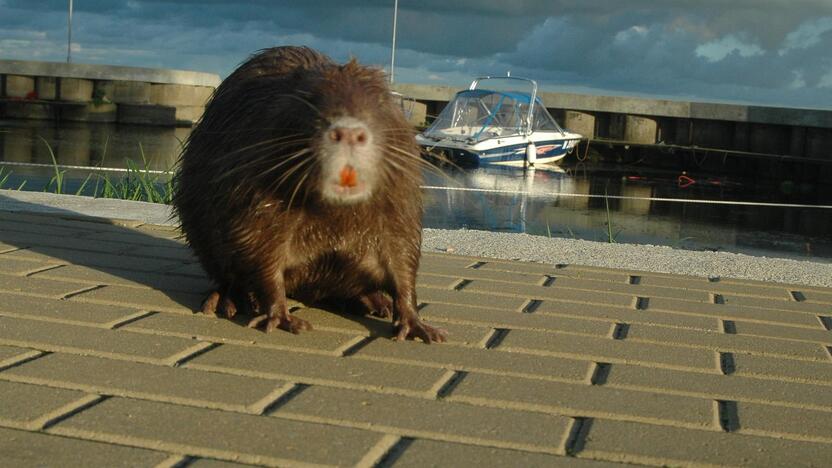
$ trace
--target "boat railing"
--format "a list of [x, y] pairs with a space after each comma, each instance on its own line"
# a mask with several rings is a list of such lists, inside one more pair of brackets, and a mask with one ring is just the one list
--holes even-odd
[[472, 81], [469, 90], [473, 90], [477, 89], [481, 81], [490, 80], [508, 80], [525, 82], [531, 87], [530, 100], [528, 113], [525, 123], [524, 121], [525, 127], [523, 134], [527, 136], [533, 133], [532, 124], [533, 120], [534, 108], [536, 104], [536, 99], [538, 86], [536, 81], [528, 78], [507, 76], [482, 76], [484, 77], [479, 77]]

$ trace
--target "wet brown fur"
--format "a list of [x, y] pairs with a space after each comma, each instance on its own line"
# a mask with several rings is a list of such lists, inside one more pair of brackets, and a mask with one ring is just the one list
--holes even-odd
[[[392, 308], [395, 331], [400, 339], [417, 337], [427, 342], [445, 340], [444, 332], [422, 323], [416, 310], [415, 280], [420, 258], [422, 204], [419, 190], [422, 163], [410, 127], [392, 100], [383, 72], [351, 62], [341, 65], [306, 47], [278, 47], [259, 52], [238, 68], [218, 87], [200, 123], [193, 131], [181, 158], [173, 203], [187, 241], [218, 288], [206, 301], [205, 309], [223, 310], [230, 317], [239, 309], [260, 313], [251, 323], [269, 329], [278, 327], [295, 332], [311, 326], [287, 312], [286, 295], [307, 303], [357, 299], [378, 309]], [[322, 200], [318, 190], [317, 146], [329, 122], [340, 115], [351, 115], [366, 122], [383, 153], [378, 162], [379, 177], [369, 200], [345, 205], [332, 205]]]

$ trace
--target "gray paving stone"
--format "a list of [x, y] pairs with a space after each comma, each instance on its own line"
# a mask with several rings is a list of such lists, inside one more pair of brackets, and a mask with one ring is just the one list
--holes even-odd
[[102, 326], [129, 318], [137, 313], [137, 309], [118, 306], [109, 306], [94, 304], [86, 304], [80, 305], [67, 301], [47, 298], [26, 296], [17, 294], [0, 293], [0, 315], [60, 322], [96, 325]]
[[103, 241], [91, 242], [85, 239], [82, 234], [35, 233], [31, 232], [5, 231], [0, 231], [0, 241], [14, 245], [23, 248], [29, 248], [33, 250], [37, 250], [44, 247], [49, 248], [67, 249], [88, 252], [104, 252], [113, 254], [117, 254], [125, 250], [125, 245], [120, 243]]
[[345, 422], [357, 427], [416, 437], [426, 437], [556, 453], [560, 452], [572, 420], [567, 417], [494, 408], [481, 407], [451, 402], [380, 394], [351, 390], [311, 386], [303, 390], [279, 408], [273, 415], [277, 416], [290, 415], [315, 421]]
[[301, 462], [323, 464], [355, 464], [381, 437], [376, 433], [328, 425], [236, 413], [115, 397], [102, 402], [53, 426], [52, 433], [99, 440], [129, 440], [134, 444], [149, 447], [185, 449], [191, 455], [234, 459], [247, 463], [285, 464]]
[[[86, 394], [84, 392], [4, 381], [0, 380], [0, 425], [26, 428], [42, 417], [83, 398]], [[4, 374], [7, 370], [0, 373], [0, 378]], [[38, 429], [36, 426], [30, 429]]]
[[809, 362], [780, 359], [775, 359], [765, 356], [758, 356], [738, 353], [733, 355], [734, 375], [792, 380], [832, 385], [832, 359], [822, 362]]
[[689, 328], [707, 330], [720, 330], [718, 318], [681, 313], [671, 313], [663, 311], [641, 310], [636, 310], [634, 306], [626, 307], [601, 306], [587, 303], [544, 300], [534, 309], [534, 315], [542, 315], [546, 314], [579, 317], [590, 317], [626, 323], [639, 323], [661, 325], [683, 328]]
[[827, 361], [829, 357], [828, 353], [818, 344], [768, 338], [705, 331], [677, 329], [636, 324], [629, 326], [626, 340], [631, 341], [651, 343], [671, 343], [675, 345], [697, 347], [721, 351], [751, 353], [805, 360]]
[[94, 393], [163, 401], [239, 411], [246, 411], [281, 387], [286, 382], [249, 377], [206, 372], [192, 369], [122, 361], [94, 357], [53, 353], [12, 368], [0, 373], [0, 379], [11, 378], [16, 381], [55, 387], [72, 388]]
[[724, 304], [711, 304], [677, 301], [661, 298], [650, 298], [647, 310], [674, 312], [710, 316], [727, 320], [745, 320], [760, 323], [780, 324], [816, 328], [818, 324], [816, 315], [809, 313], [748, 307]]
[[605, 386], [653, 391], [695, 396], [715, 400], [733, 400], [815, 408], [825, 411], [832, 409], [832, 401], [829, 397], [831, 386], [771, 380], [764, 380], [736, 375], [709, 374], [615, 364], [610, 367]]
[[474, 373], [470, 373], [463, 378], [446, 398], [449, 401], [456, 401], [495, 407], [547, 412], [575, 417], [603, 417], [707, 428], [714, 426], [713, 402], [703, 399], [657, 393], [625, 390], [593, 385], [556, 382]]
[[[94, 284], [113, 285], [119, 285], [144, 288], [150, 288], [168, 291], [176, 291], [205, 294], [211, 290], [213, 284], [206, 278], [195, 278], [187, 276], [165, 274], [124, 269], [97, 267], [88, 267], [76, 265], [67, 265], [37, 273], [33, 277], [75, 281]], [[0, 270], [4, 269], [0, 262]]]
[[4, 254], [0, 254], [0, 272], [5, 275], [16, 275], [21, 276], [30, 272], [56, 265], [52, 263], [22, 259], [16, 259]]
[[84, 265], [86, 266], [112, 268], [124, 268], [127, 264], [132, 269], [139, 271], [166, 271], [179, 265], [179, 263], [171, 260], [145, 258], [103, 253], [96, 253], [49, 247], [38, 247], [31, 249], [20, 250], [3, 254], [9, 258], [22, 259], [52, 263]]
[[53, 298], [61, 298], [67, 295], [90, 287], [90, 285], [85, 283], [64, 281], [41, 278], [0, 274], [0, 293], [10, 293]]
[[628, 422], [599, 419], [593, 421], [580, 455], [603, 457], [625, 462], [667, 466], [701, 464], [740, 466], [824, 466], [827, 460], [832, 459], [832, 445], [828, 444], [735, 434], [727, 434], [714, 430], [710, 431], [658, 426]]
[[641, 343], [627, 339], [619, 340], [557, 333], [522, 330], [511, 330], [500, 343], [497, 349], [513, 352], [524, 352], [535, 354], [561, 356], [612, 363], [632, 363], [650, 366], [685, 369], [683, 368], [716, 371], [714, 353], [707, 350], [652, 343]]
[[6, 466], [24, 468], [28, 467], [61, 466], [67, 467], [76, 466], [138, 467], [155, 467], [170, 456], [165, 453], [143, 449], [76, 439], [53, 435], [4, 428], [0, 428], [0, 452]]
[[528, 355], [520, 353], [511, 353], [487, 349], [475, 349], [444, 346], [424, 346], [420, 343], [400, 343], [377, 339], [359, 349], [354, 358], [393, 362], [422, 366], [426, 366], [469, 371], [477, 371], [545, 379], [563, 380], [581, 382], [585, 380], [589, 374], [592, 362], [557, 357]]
[[788, 408], [744, 402], [738, 402], [737, 407], [737, 413], [739, 421], [739, 432], [751, 434], [798, 438], [805, 440], [814, 440], [832, 444], [832, 418], [828, 412], [824, 412], [794, 408]]
[[224, 345], [200, 355], [188, 362], [186, 366], [200, 369], [226, 372], [241, 375], [250, 375], [287, 380], [295, 382], [350, 388], [417, 394], [421, 395], [429, 392], [446, 372], [441, 369], [374, 362], [352, 358], [334, 357], [263, 348], [256, 349], [228, 344]]
[[402, 451], [393, 455], [389, 463], [383, 463], [381, 467], [417, 467], [421, 468], [429, 466], [476, 466], [523, 467], [586, 467], [590, 468], [617, 467], [622, 465], [609, 462], [506, 449], [475, 446], [421, 439], [417, 439], [405, 443]]
[[417, 297], [420, 302], [453, 304], [466, 306], [492, 308], [506, 310], [519, 311], [529, 300], [525, 298], [519, 297], [487, 295], [478, 294], [474, 292], [468, 292], [426, 287], [421, 287], [417, 285]]
[[38, 349], [46, 351], [65, 352], [76, 354], [85, 354], [146, 362], [164, 362], [196, 346], [199, 343], [195, 340], [166, 336], [155, 336], [139, 334], [116, 330], [111, 330], [67, 324], [28, 320], [9, 317], [0, 317], [0, 344]]
[[832, 303], [811, 302], [805, 301], [799, 302], [792, 300], [774, 300], [764, 297], [732, 295], [724, 295], [725, 305], [733, 305], [746, 306], [752, 308], [770, 309], [817, 314], [829, 313]]
[[473, 280], [463, 288], [466, 293], [476, 292], [488, 296], [520, 296], [526, 298], [563, 300], [603, 305], [608, 305], [625, 307], [631, 304], [634, 300], [632, 295], [607, 293], [601, 294], [582, 290], [532, 285], [524, 285], [516, 284], [508, 288], [498, 282], [483, 280]]
[[199, 309], [206, 295], [202, 293], [195, 293], [172, 290], [168, 291], [163, 291], [146, 288], [138, 288], [115, 285], [109, 285], [73, 296], [72, 301], [114, 305], [124, 305], [149, 310], [166, 311], [189, 314]]
[[5, 346], [0, 346], [0, 367], [3, 367], [4, 363], [7, 363], [16, 360], [16, 358], [32, 352], [31, 350], [17, 347]]
[[773, 325], [739, 321], [735, 321], [734, 324], [735, 333], [739, 335], [761, 336], [821, 343], [832, 345], [832, 332], [823, 328], [818, 320], [818, 327], [813, 329]]

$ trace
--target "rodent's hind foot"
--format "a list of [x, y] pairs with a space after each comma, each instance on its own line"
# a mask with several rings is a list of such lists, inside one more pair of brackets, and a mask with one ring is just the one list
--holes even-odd
[[217, 316], [217, 312], [218, 306], [220, 299], [220, 295], [218, 291], [212, 291], [203, 301], [200, 309], [201, 310], [197, 311], [207, 315]]
[[231, 319], [236, 315], [238, 309], [230, 294], [220, 294], [219, 291], [213, 291], [204, 299], [199, 312], [204, 314], [219, 317], [223, 317]]
[[412, 321], [406, 320], [397, 324], [394, 322], [394, 332], [396, 335], [394, 339], [398, 341], [411, 340], [418, 338], [427, 344], [435, 342], [439, 343], [446, 342], [448, 334], [446, 330], [436, 327], [431, 326], [420, 320], [417, 319]]
[[256, 316], [249, 321], [247, 327], [261, 329], [266, 333], [270, 332], [278, 328], [295, 334], [299, 334], [303, 330], [311, 331], [313, 329], [310, 323], [303, 319], [289, 315], [283, 318], [278, 315], [264, 313]]
[[358, 298], [366, 308], [368, 312], [371, 316], [382, 318], [388, 318], [392, 316], [393, 303], [392, 300], [380, 291], [363, 295]]

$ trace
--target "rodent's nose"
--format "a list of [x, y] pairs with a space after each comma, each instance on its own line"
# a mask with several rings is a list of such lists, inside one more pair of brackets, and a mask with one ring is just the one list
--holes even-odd
[[351, 146], [362, 145], [366, 143], [368, 138], [366, 130], [362, 128], [350, 127], [335, 127], [330, 130], [328, 135], [331, 140], [337, 143], [343, 142], [348, 144]]

